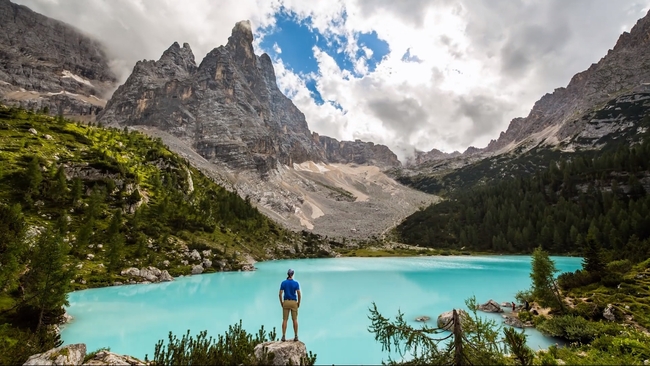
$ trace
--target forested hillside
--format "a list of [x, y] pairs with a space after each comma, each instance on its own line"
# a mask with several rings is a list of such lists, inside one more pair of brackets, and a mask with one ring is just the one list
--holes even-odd
[[[285, 230], [264, 216], [246, 200], [214, 183], [179, 156], [170, 152], [162, 143], [137, 132], [89, 126], [28, 111], [0, 106], [0, 356], [0, 363], [22, 362], [27, 356], [51, 347], [59, 341], [45, 328], [59, 323], [67, 292], [77, 289], [128, 282], [129, 278], [120, 274], [124, 268], [153, 266], [166, 270], [172, 275], [188, 274], [198, 264], [205, 272], [241, 269], [252, 258], [323, 256], [328, 253], [317, 251], [318, 238], [311, 235], [303, 236]], [[204, 255], [197, 260], [188, 254], [194, 250]]]
[[630, 145], [625, 140], [591, 158], [576, 155], [571, 159], [551, 163], [548, 168], [533, 175], [523, 175], [451, 194], [445, 201], [413, 214], [395, 229], [400, 239], [406, 243], [430, 247], [466, 248], [475, 250], [501, 252], [528, 253], [539, 246], [553, 253], [582, 253], [587, 241], [605, 249], [612, 259], [644, 260], [650, 256], [650, 194], [650, 139], [646, 131], [642, 143]]

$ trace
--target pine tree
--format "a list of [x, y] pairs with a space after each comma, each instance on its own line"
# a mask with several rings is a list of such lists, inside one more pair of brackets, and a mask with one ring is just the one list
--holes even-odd
[[107, 267], [109, 271], [114, 272], [120, 269], [122, 265], [122, 255], [124, 244], [124, 237], [120, 230], [122, 223], [122, 211], [118, 209], [114, 213], [108, 228], [106, 237], [106, 241], [108, 245], [107, 259], [108, 263]]
[[25, 184], [26, 189], [25, 196], [25, 201], [31, 206], [33, 202], [34, 197], [36, 197], [40, 194], [41, 184], [43, 180], [38, 157], [34, 156], [30, 161], [27, 167], [25, 175]]
[[75, 177], [72, 182], [71, 194], [72, 202], [73, 206], [76, 206], [81, 199], [83, 194], [83, 183], [81, 179], [77, 177]]
[[56, 324], [61, 313], [62, 306], [67, 305], [67, 295], [73, 273], [65, 263], [66, 255], [66, 246], [63, 241], [58, 228], [48, 230], [41, 234], [30, 255], [29, 271], [25, 275], [23, 279], [26, 300], [23, 306], [30, 306], [37, 310], [38, 316], [37, 329], [46, 324]]
[[0, 203], [0, 293], [7, 288], [11, 288], [17, 279], [20, 266], [20, 258], [26, 249], [26, 245], [24, 239], [26, 228], [26, 224], [19, 203], [11, 207]]
[[53, 181], [50, 187], [50, 195], [55, 202], [61, 204], [65, 202], [67, 198], [68, 190], [67, 183], [67, 179], [65, 175], [65, 171], [62, 165], [56, 170]]
[[584, 245], [582, 266], [584, 270], [588, 272], [593, 276], [600, 276], [605, 268], [605, 264], [603, 263], [600, 243], [597, 238], [595, 226], [592, 225], [589, 230]]
[[558, 308], [564, 312], [564, 306], [559, 294], [559, 290], [555, 283], [555, 275], [558, 271], [555, 266], [554, 261], [550, 259], [547, 252], [540, 247], [537, 247], [532, 254], [531, 271], [530, 276], [532, 280], [532, 286], [531, 291], [533, 296], [542, 306], [547, 307]]

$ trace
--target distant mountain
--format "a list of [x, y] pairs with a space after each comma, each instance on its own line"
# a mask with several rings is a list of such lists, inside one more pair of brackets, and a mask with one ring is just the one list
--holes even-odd
[[576, 154], [592, 156], [593, 152], [601, 150], [622, 139], [630, 143], [638, 143], [640, 134], [646, 131], [648, 123], [643, 119], [650, 114], [650, 14], [639, 20], [630, 32], [623, 33], [612, 50], [596, 64], [592, 64], [589, 69], [574, 76], [566, 88], [558, 88], [553, 93], [544, 95], [534, 106], [527, 117], [513, 119], [505, 132], [483, 149], [470, 147], [462, 155], [438, 159], [428, 159], [413, 167], [393, 169], [389, 174], [401, 182], [430, 193], [449, 192], [456, 189], [485, 183], [500, 178], [532, 173], [547, 168], [550, 162]]
[[[522, 144], [530, 146], [541, 144], [554, 146], [571, 143], [588, 129], [588, 119], [582, 117], [591, 112], [601, 108], [607, 102], [621, 96], [650, 91], [650, 13], [637, 22], [630, 32], [624, 32], [619, 38], [615, 46], [597, 63], [593, 64], [586, 70], [575, 75], [565, 88], [558, 88], [552, 93], [544, 95], [534, 106], [527, 117], [513, 119], [506, 131], [502, 133], [497, 140], [493, 140], [482, 152], [496, 154], [511, 151]], [[601, 128], [596, 137], [601, 137], [619, 129], [624, 125], [612, 120], [607, 128]], [[582, 143], [581, 147], [593, 147], [593, 145]]]
[[333, 138], [325, 136], [321, 136], [314, 132], [312, 135], [315, 141], [324, 149], [326, 160], [331, 163], [338, 163], [347, 164], [349, 163], [367, 165], [372, 165], [380, 167], [394, 167], [401, 166], [401, 163], [396, 156], [387, 146], [359, 140], [351, 141], [339, 141]]
[[457, 151], [450, 153], [445, 153], [435, 148], [427, 152], [419, 151], [418, 150], [414, 151], [414, 155], [407, 158], [406, 166], [419, 165], [431, 161], [442, 160], [456, 157], [461, 155], [461, 153]]
[[101, 44], [69, 25], [34, 12], [24, 6], [14, 4], [7, 0], [0, 0], [0, 101], [6, 104], [17, 105], [30, 109], [40, 109], [47, 108], [51, 114], [82, 115], [91, 120], [105, 105], [107, 96], [115, 87], [118, 81], [108, 65], [108, 59]]

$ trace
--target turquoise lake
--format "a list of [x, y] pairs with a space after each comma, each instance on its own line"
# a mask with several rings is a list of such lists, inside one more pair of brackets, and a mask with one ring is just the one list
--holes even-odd
[[[108, 346], [114, 352], [142, 358], [147, 354], [151, 357], [157, 340], [166, 339], [170, 330], [180, 337], [189, 329], [193, 335], [205, 329], [209, 335], [217, 336], [241, 319], [246, 330], [256, 333], [262, 324], [269, 330], [275, 327], [279, 338], [282, 316], [278, 295], [280, 282], [285, 279], [288, 267], [295, 270], [294, 278], [300, 282], [303, 298], [299, 312], [299, 336], [309, 350], [317, 354], [317, 364], [379, 364], [387, 358], [367, 329], [370, 324], [368, 309], [374, 301], [383, 315], [393, 318], [400, 309], [414, 326], [421, 325], [413, 320], [422, 314], [431, 317], [433, 326], [438, 315], [453, 308], [465, 308], [464, 300], [474, 295], [480, 304], [492, 298], [498, 302], [514, 301], [515, 292], [530, 287], [530, 256], [441, 256], [435, 257], [367, 258], [339, 258], [273, 261], [256, 263], [257, 271], [218, 273], [178, 278], [173, 282], [157, 284], [120, 286], [86, 290], [70, 293], [68, 311], [75, 319], [61, 331], [65, 344], [86, 343], [88, 351]], [[573, 271], [581, 267], [581, 257], [552, 257], [560, 271]], [[534, 329], [526, 329], [532, 349], [545, 348], [557, 340], [544, 337]], [[501, 323], [499, 315], [478, 312], [483, 316], [496, 319]], [[286, 338], [294, 337], [290, 320]]]

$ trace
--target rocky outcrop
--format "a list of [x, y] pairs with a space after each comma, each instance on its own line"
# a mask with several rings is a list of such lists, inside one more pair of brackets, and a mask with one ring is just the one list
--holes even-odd
[[271, 60], [267, 54], [256, 56], [253, 51], [251, 25], [247, 20], [236, 24], [226, 45], [212, 49], [197, 67], [189, 44], [180, 45], [176, 42], [156, 61], [141, 61], [136, 64], [131, 75], [125, 83], [119, 87], [98, 118], [103, 123], [115, 126], [136, 125], [153, 126], [173, 134], [192, 146], [196, 151], [209, 161], [224, 163], [229, 169], [256, 171], [264, 178], [276, 170], [278, 164], [291, 165], [309, 160], [322, 162], [325, 158], [322, 150], [313, 140], [303, 114], [278, 88]]
[[121, 271], [120, 275], [130, 278], [130, 283], [149, 283], [166, 282], [173, 281], [173, 277], [169, 273], [167, 270], [161, 270], [155, 267], [150, 266], [148, 267], [139, 269], [134, 267], [129, 268]]
[[483, 304], [478, 305], [477, 308], [478, 310], [486, 312], [492, 312], [499, 313], [503, 312], [503, 310], [499, 304], [495, 301], [491, 299], [489, 301]]
[[498, 139], [492, 141], [483, 152], [494, 153], [509, 151], [521, 142], [531, 139], [535, 144], [544, 141], [551, 144], [570, 138], [584, 129], [589, 121], [579, 117], [588, 111], [617, 96], [638, 92], [648, 92], [650, 83], [650, 14], [639, 20], [629, 33], [625, 32], [620, 36], [615, 46], [597, 63], [593, 64], [586, 70], [575, 75], [565, 88], [558, 88], [552, 93], [544, 95], [534, 106], [527, 117], [513, 119], [506, 131], [501, 133]]
[[138, 359], [131, 356], [125, 355], [121, 355], [117, 354], [107, 351], [99, 351], [89, 360], [82, 364], [85, 366], [116, 365], [133, 366], [143, 366], [148, 364]]
[[108, 59], [101, 45], [71, 26], [34, 12], [25, 6], [14, 4], [7, 0], [0, 0], [0, 99], [3, 103], [22, 106], [26, 108], [41, 109], [46, 107], [53, 114], [95, 116], [107, 102], [103, 98], [116, 86], [117, 80], [108, 65]]
[[73, 344], [62, 347], [52, 349], [43, 353], [33, 355], [28, 358], [24, 365], [37, 366], [48, 366], [81, 365], [86, 355], [86, 345], [82, 343], [80, 344]]
[[254, 354], [256, 358], [261, 364], [272, 365], [299, 365], [304, 364], [307, 356], [306, 345], [300, 341], [289, 341], [285, 342], [277, 341], [271, 341], [258, 344], [254, 349]]
[[193, 275], [202, 274], [204, 270], [204, 267], [201, 265], [194, 265], [191, 270], [191, 274]]
[[339, 141], [333, 138], [325, 136], [321, 136], [314, 132], [311, 137], [324, 149], [325, 156], [328, 162], [333, 163], [349, 164], [370, 165], [378, 166], [383, 168], [392, 167], [399, 167], [401, 164], [397, 157], [387, 146], [359, 140], [351, 141]]
[[143, 366], [147, 364], [139, 359], [125, 355], [121, 355], [106, 351], [99, 351], [92, 357], [84, 363], [86, 355], [86, 344], [80, 343], [52, 349], [43, 353], [30, 356], [24, 365], [37, 366], [47, 366], [90, 365], [96, 366], [103, 365], [110, 365]]
[[[441, 328], [447, 330], [452, 330], [454, 325], [453, 318], [453, 310], [442, 313], [438, 316], [437, 320], [437, 324], [438, 328]], [[469, 316], [467, 312], [461, 309], [456, 309], [456, 311], [459, 315], [459, 319], [461, 319], [461, 324], [463, 319]]]

